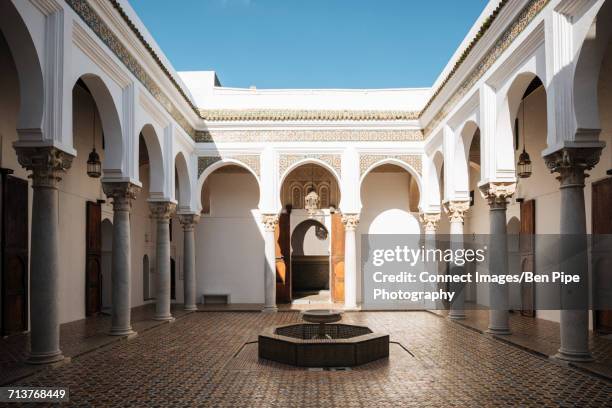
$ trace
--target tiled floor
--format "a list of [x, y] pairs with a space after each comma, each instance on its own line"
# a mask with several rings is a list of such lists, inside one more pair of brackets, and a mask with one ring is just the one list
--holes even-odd
[[[114, 342], [123, 340], [126, 338], [106, 335], [110, 331], [111, 321], [110, 316], [102, 314], [101, 315], [60, 325], [60, 347], [65, 356], [73, 358], [85, 353], [110, 344]], [[24, 334], [0, 338], [0, 384], [5, 384], [45, 368], [43, 366], [31, 365], [24, 363], [29, 349], [29, 334]], [[132, 309], [132, 327], [136, 332], [141, 333], [167, 322], [156, 321], [151, 319], [154, 313], [154, 303]], [[172, 312], [175, 317], [180, 318], [189, 312], [182, 311], [182, 305], [173, 305]]]
[[345, 313], [344, 321], [367, 325], [376, 331], [390, 333], [392, 341], [400, 342], [410, 353], [397, 344], [392, 344], [390, 358], [348, 371], [311, 371], [258, 360], [255, 344], [249, 344], [264, 327], [299, 321], [298, 312], [281, 312], [274, 314], [242, 312], [201, 312], [187, 315], [170, 325], [166, 324], [147, 331], [130, 341], [121, 341], [73, 359], [72, 363], [38, 373], [18, 383], [41, 386], [62, 385], [70, 388], [71, 402], [77, 405], [126, 406], [296, 407], [336, 406], [340, 407], [473, 406], [612, 406], [612, 384], [596, 377], [527, 352], [426, 312], [377, 312]]

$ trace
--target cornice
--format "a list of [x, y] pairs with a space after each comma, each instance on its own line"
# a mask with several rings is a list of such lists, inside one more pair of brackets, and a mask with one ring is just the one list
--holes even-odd
[[200, 109], [200, 114], [203, 119], [209, 121], [306, 121], [310, 120], [317, 121], [386, 121], [413, 120], [418, 119], [419, 111], [377, 110], [301, 110], [279, 109], [220, 109], [216, 110], [206, 109]]
[[195, 141], [200, 143], [221, 142], [346, 142], [369, 141], [419, 141], [423, 140], [423, 136], [420, 130], [396, 129], [370, 130], [337, 129], [327, 130], [309, 130], [295, 129], [273, 130], [247, 130], [197, 131]]

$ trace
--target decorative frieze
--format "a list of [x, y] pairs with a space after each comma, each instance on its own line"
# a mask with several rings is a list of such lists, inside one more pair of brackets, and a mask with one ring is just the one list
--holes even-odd
[[340, 176], [341, 170], [341, 154], [282, 154], [279, 158], [279, 172], [281, 176], [284, 175], [287, 170], [288, 169], [298, 162], [303, 160], [314, 159], [319, 160], [325, 163], [335, 170], [339, 177]]
[[247, 168], [248, 168], [255, 174], [260, 178], [260, 156], [255, 154], [251, 155], [234, 155], [212, 156], [202, 156], [198, 158], [198, 177], [200, 177], [205, 170], [212, 165], [222, 160], [227, 159], [231, 159], [239, 162]]
[[245, 142], [347, 142], [370, 141], [419, 141], [423, 140], [423, 135], [421, 131], [417, 129], [392, 129], [380, 130], [360, 129], [311, 130], [289, 129], [287, 130], [231, 130], [197, 131], [195, 141], [202, 143]]
[[168, 221], [172, 217], [176, 210], [176, 203], [168, 201], [150, 201], [149, 203], [151, 218], [163, 221]]
[[356, 213], [349, 213], [345, 214], [342, 214], [341, 219], [341, 221], [347, 231], [355, 231], [358, 226], [360, 218], [360, 215]]
[[33, 173], [29, 176], [33, 181], [33, 187], [47, 187], [56, 188], [62, 174], [71, 167], [74, 156], [70, 155], [65, 152], [54, 147], [15, 147], [20, 165]]
[[603, 146], [596, 146], [594, 147], [568, 148], [563, 148], [544, 157], [547, 166], [551, 173], [559, 173], [558, 179], [560, 182], [561, 187], [577, 185], [583, 186], [586, 175], [585, 172], [593, 168], [599, 161]]
[[489, 182], [479, 187], [482, 195], [487, 201], [489, 205], [492, 209], [500, 208], [501, 209], [505, 209], [507, 204], [507, 200], [516, 192], [516, 182]]
[[220, 109], [216, 110], [204, 109], [200, 109], [200, 114], [203, 119], [210, 121], [305, 121], [309, 120], [318, 121], [385, 121], [408, 120], [414, 120], [418, 119], [419, 111], [379, 110], [311, 110], [289, 109]]
[[140, 192], [141, 188], [138, 186], [129, 182], [103, 182], [102, 185], [105, 195], [109, 198], [113, 200], [113, 211], [131, 211], [132, 202], [136, 199], [137, 194]]
[[187, 213], [182, 213], [184, 214], [178, 214], [178, 219], [182, 226], [185, 231], [192, 231], [197, 223], [199, 222], [200, 216], [199, 214], [191, 213], [185, 214]]
[[450, 223], [463, 223], [464, 221], [465, 213], [469, 210], [470, 204], [469, 206], [469, 201], [449, 201], [444, 204], [444, 208], [449, 218]]
[[262, 214], [262, 222], [264, 227], [264, 231], [269, 232], [274, 232], [276, 227], [278, 223], [279, 218], [278, 214]]
[[375, 164], [382, 161], [390, 159], [394, 159], [403, 162], [411, 167], [420, 175], [422, 171], [422, 158], [420, 154], [404, 154], [400, 155], [378, 154], [362, 154], [359, 159], [360, 161], [360, 174], [362, 177], [364, 173]]
[[440, 213], [421, 213], [420, 215], [421, 221], [424, 226], [425, 232], [434, 233], [436, 232], [441, 216]]

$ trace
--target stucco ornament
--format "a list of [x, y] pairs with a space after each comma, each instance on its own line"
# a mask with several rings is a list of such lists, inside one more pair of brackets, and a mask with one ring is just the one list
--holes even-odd
[[359, 214], [342, 214], [342, 216], [341, 220], [345, 228], [345, 230], [354, 231], [357, 227], [359, 223]]
[[316, 214], [319, 208], [320, 200], [318, 195], [314, 189], [310, 189], [312, 190], [306, 195], [305, 200], [305, 208], [308, 212], [309, 218], [313, 218]]
[[34, 187], [57, 187], [57, 183], [61, 180], [61, 176], [66, 170], [70, 168], [74, 157], [54, 147], [16, 147], [19, 164], [33, 173], [28, 177], [32, 178]]
[[445, 210], [449, 217], [449, 221], [452, 223], [463, 223], [465, 215], [469, 208], [469, 201], [449, 201], [444, 204]]
[[506, 208], [507, 201], [516, 191], [516, 182], [490, 182], [480, 186], [479, 188], [482, 196], [486, 199], [491, 208]]
[[102, 184], [105, 195], [113, 200], [113, 209], [116, 211], [130, 211], [131, 209], [132, 201], [136, 199], [137, 194], [140, 192], [141, 188], [134, 184], [127, 182], [104, 182]]
[[544, 158], [547, 166], [551, 173], [559, 173], [558, 179], [562, 186], [577, 185], [583, 186], [585, 178], [589, 176], [584, 172], [591, 169], [599, 162], [602, 149], [601, 145], [593, 147], [569, 148], [562, 149], [548, 155]]
[[176, 208], [176, 203], [168, 201], [162, 201], [156, 202], [149, 202], [150, 209], [151, 213], [151, 218], [162, 220], [169, 220], [175, 212]]
[[426, 233], [427, 232], [436, 232], [440, 218], [440, 213], [422, 213], [420, 216], [422, 222], [425, 228]]
[[278, 215], [276, 214], [262, 214], [262, 222], [264, 227], [264, 231], [269, 232], [274, 232], [276, 227], [278, 223]]

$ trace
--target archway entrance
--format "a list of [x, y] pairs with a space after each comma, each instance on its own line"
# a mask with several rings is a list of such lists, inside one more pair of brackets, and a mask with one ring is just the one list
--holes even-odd
[[[316, 163], [308, 163], [295, 168], [284, 178], [281, 189], [281, 199], [283, 211], [279, 219], [277, 235], [277, 303], [309, 304], [342, 302], [344, 297], [343, 246], [337, 245], [338, 240], [345, 241], [339, 214], [336, 210], [340, 197], [338, 181], [331, 171]], [[307, 208], [306, 199], [310, 192], [316, 193], [315, 208]]]

